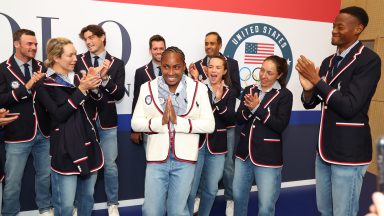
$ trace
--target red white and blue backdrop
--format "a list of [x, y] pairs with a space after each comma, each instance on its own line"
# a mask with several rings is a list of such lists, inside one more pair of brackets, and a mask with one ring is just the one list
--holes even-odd
[[[223, 42], [222, 53], [238, 60], [242, 87], [255, 83], [258, 79], [258, 72], [264, 57], [273, 54], [283, 56], [289, 63], [289, 79], [287, 87], [294, 93], [293, 111], [289, 127], [285, 130], [283, 181], [283, 187], [287, 187], [314, 184], [314, 163], [317, 132], [320, 115], [318, 110], [312, 111], [305, 111], [300, 101], [301, 87], [294, 66], [300, 54], [304, 54], [319, 66], [323, 58], [336, 51], [330, 43], [332, 23], [340, 8], [340, 0], [309, 1], [305, 0], [275, 0], [271, 1], [259, 0], [197, 0], [191, 1], [169, 0], [68, 0], [64, 1], [52, 0], [36, 0], [30, 1], [15, 0], [1, 2], [0, 17], [0, 61], [4, 61], [13, 53], [12, 32], [20, 28], [27, 28], [35, 31], [38, 42], [37, 59], [42, 60], [46, 57], [45, 49], [47, 40], [52, 37], [66, 37], [72, 40], [79, 53], [86, 52], [86, 47], [78, 35], [82, 27], [92, 23], [102, 25], [107, 35], [107, 51], [125, 62], [126, 78], [125, 83], [126, 95], [118, 104], [119, 122], [118, 133], [119, 155], [118, 159], [120, 187], [119, 192], [120, 206], [141, 205], [144, 191], [145, 159], [143, 147], [131, 143], [129, 139], [134, 77], [135, 70], [150, 61], [148, 42], [149, 37], [155, 34], [161, 34], [166, 40], [167, 46], [177, 46], [185, 52], [187, 65], [204, 57], [204, 37], [207, 32], [216, 31], [222, 36]], [[33, 166], [29, 163], [25, 172], [21, 198], [23, 215], [35, 214]], [[96, 184], [95, 209], [106, 208], [102, 176]]]

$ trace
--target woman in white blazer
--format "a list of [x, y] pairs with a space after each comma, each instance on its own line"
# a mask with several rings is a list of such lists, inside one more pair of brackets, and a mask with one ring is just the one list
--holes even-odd
[[200, 133], [212, 133], [215, 127], [215, 122], [207, 92], [207, 88], [204, 84], [195, 81], [184, 75], [185, 65], [185, 57], [183, 52], [176, 47], [169, 47], [162, 53], [161, 66], [162, 76], [155, 79], [142, 85], [131, 123], [132, 129], [138, 132], [144, 132], [149, 134], [147, 142], [146, 153], [147, 166], [146, 170], [145, 187], [145, 198], [143, 208], [143, 215], [164, 215], [166, 211], [169, 216], [176, 215], [178, 216], [189, 215], [187, 204], [188, 195], [191, 189], [198, 152], [199, 136]]

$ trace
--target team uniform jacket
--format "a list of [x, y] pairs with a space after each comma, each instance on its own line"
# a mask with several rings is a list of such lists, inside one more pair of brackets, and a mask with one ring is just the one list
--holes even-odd
[[253, 93], [259, 94], [260, 91], [256, 85], [251, 85], [244, 89], [240, 105], [236, 114], [236, 119], [238, 123], [244, 125], [240, 135], [240, 140], [235, 155], [238, 158], [244, 161], [249, 157], [251, 161], [254, 165], [273, 168], [283, 167], [283, 156], [282, 151], [283, 149], [282, 134], [284, 130], [288, 125], [290, 119], [293, 97], [291, 92], [287, 88], [273, 89], [265, 94], [265, 95], [259, 106], [253, 114], [244, 104], [244, 95], [249, 93], [251, 88]]
[[200, 135], [200, 139], [199, 148], [203, 147], [204, 143], [208, 143], [207, 144], [208, 149], [211, 154], [223, 154], [227, 153], [227, 126], [232, 125], [235, 120], [236, 111], [235, 113], [236, 95], [235, 89], [224, 87], [223, 97], [217, 102], [213, 101], [211, 96], [212, 92], [208, 89], [209, 97], [210, 101], [215, 120], [215, 130], [213, 133], [209, 134]]
[[155, 79], [156, 77], [153, 66], [152, 61], [149, 62], [149, 63], [137, 69], [135, 73], [134, 82], [134, 94], [132, 106], [132, 113], [134, 110], [139, 96], [140, 90], [141, 85], [148, 81], [151, 81]]
[[[91, 117], [90, 100], [100, 100], [102, 93], [96, 94], [89, 92], [86, 97], [78, 88], [71, 85], [65, 85], [57, 82], [59, 75], [53, 74], [44, 80], [43, 85], [37, 89], [38, 93], [38, 100], [42, 102], [47, 109], [52, 120], [52, 124], [50, 141], [51, 167], [52, 170], [63, 175], [70, 175], [79, 174], [84, 175], [99, 170], [104, 165], [104, 158], [100, 146], [95, 122]], [[80, 80], [79, 76], [75, 75], [74, 82], [77, 87]]]
[[170, 131], [170, 124], [162, 125], [163, 110], [158, 97], [158, 77], [150, 82], [145, 83], [141, 86], [140, 93], [132, 119], [131, 124], [133, 131], [152, 133], [148, 136], [146, 152], [146, 158], [148, 163], [160, 163], [165, 162], [168, 158], [171, 150], [176, 159], [181, 161], [195, 163], [197, 159], [199, 140], [199, 133], [212, 133], [215, 127], [215, 123], [207, 92], [207, 87], [203, 84], [186, 77], [187, 87], [187, 110], [185, 114], [177, 117], [177, 123], [174, 127], [175, 136], [173, 142], [170, 139], [169, 133]]
[[[39, 101], [35, 100], [36, 92], [36, 84], [29, 93], [25, 87], [26, 81], [24, 75], [17, 64], [13, 55], [7, 60], [0, 64], [0, 107], [7, 109], [12, 113], [18, 113], [20, 114], [18, 119], [4, 127], [5, 135], [5, 142], [13, 143], [26, 142], [33, 140], [35, 138], [38, 128], [45, 137], [49, 136], [50, 121], [49, 117], [45, 109]], [[33, 59], [32, 64], [33, 72], [41, 71], [45, 73], [46, 69], [40, 61]]]
[[[236, 96], [237, 97], [239, 97], [240, 96], [241, 88], [239, 72], [239, 68], [237, 60], [224, 56], [227, 61], [228, 66], [228, 70], [232, 84], [232, 88], [235, 90]], [[206, 68], [208, 63], [208, 58], [206, 55], [206, 57], [194, 63], [199, 73], [199, 80], [206, 80], [207, 78], [207, 73], [206, 75], [203, 69], [204, 65]], [[221, 52], [220, 55], [222, 55]]]
[[[115, 103], [120, 100], [124, 97], [125, 90], [124, 86], [125, 78], [125, 73], [124, 62], [118, 58], [111, 56], [107, 51], [106, 57], [111, 63], [108, 73], [110, 78], [106, 86], [104, 87], [100, 85], [99, 89], [103, 95], [102, 100], [95, 104], [95, 113], [93, 114], [93, 118], [96, 119], [99, 117], [101, 129], [116, 128], [117, 126], [117, 112]], [[79, 74], [83, 70], [88, 71], [89, 67], [93, 66], [90, 52], [86, 52], [77, 56], [77, 61], [76, 66], [74, 71]]]
[[370, 103], [376, 89], [377, 84], [380, 78], [381, 68], [381, 61], [377, 54], [372, 51], [360, 42], [358, 42], [341, 62], [333, 77], [331, 77], [332, 60], [335, 55], [328, 56], [322, 63], [320, 69], [320, 75], [323, 79], [315, 86], [312, 98], [306, 102], [302, 98], [305, 109], [310, 109], [314, 108], [321, 102], [321, 119], [319, 133], [318, 147], [318, 152], [322, 159], [328, 163], [346, 165], [362, 165], [370, 163], [372, 156], [372, 143], [369, 124], [368, 113]]

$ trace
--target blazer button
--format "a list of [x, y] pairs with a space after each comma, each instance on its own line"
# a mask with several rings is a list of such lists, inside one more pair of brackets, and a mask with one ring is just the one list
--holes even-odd
[[252, 128], [255, 128], [255, 125], [252, 125]]

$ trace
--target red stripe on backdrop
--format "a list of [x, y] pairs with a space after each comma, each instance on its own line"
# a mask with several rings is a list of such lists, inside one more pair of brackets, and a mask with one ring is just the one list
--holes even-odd
[[326, 22], [332, 22], [340, 9], [341, 0], [318, 0], [314, 1], [306, 0], [234, 0], [98, 0], [96, 1], [115, 2], [146, 5], [159, 6], [205, 10], [215, 11], [236, 13], [258, 15], [306, 20]]

